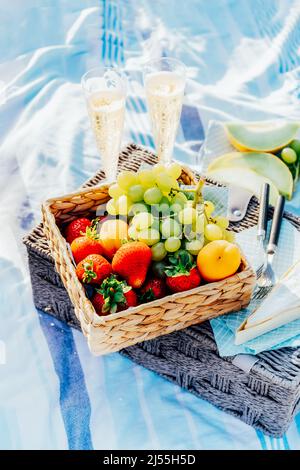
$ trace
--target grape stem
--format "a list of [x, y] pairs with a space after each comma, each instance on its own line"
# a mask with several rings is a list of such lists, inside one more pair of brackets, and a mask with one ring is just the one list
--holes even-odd
[[202, 190], [204, 186], [205, 182], [205, 178], [203, 177], [201, 177], [198, 182], [195, 191], [194, 198], [192, 207], [196, 209], [197, 205], [200, 203], [204, 204], [204, 200]]

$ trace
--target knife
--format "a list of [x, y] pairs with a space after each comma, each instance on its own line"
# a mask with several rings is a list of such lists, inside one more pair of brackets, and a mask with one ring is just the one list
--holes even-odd
[[267, 232], [268, 214], [269, 204], [270, 186], [267, 182], [262, 185], [261, 192], [258, 221], [257, 234], [257, 239], [263, 248], [266, 237]]

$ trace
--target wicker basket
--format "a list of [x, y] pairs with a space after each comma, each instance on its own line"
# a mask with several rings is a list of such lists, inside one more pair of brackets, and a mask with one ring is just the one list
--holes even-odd
[[[61, 234], [59, 226], [81, 216], [94, 214], [98, 206], [109, 200], [108, 185], [100, 185], [61, 197], [48, 200], [42, 207], [44, 228], [55, 263], [56, 268], [74, 306], [76, 315], [80, 323], [82, 330], [87, 337], [91, 352], [97, 355], [118, 351], [131, 345], [179, 330], [232, 311], [238, 311], [249, 303], [255, 281], [255, 275], [244, 256], [239, 272], [223, 281], [206, 284], [192, 290], [167, 296], [162, 299], [154, 301], [117, 313], [101, 317], [97, 315], [92, 304], [85, 294], [84, 288], [77, 278], [65, 239]], [[193, 174], [186, 168], [181, 176], [185, 184], [194, 183]], [[136, 170], [140, 167], [141, 160], [138, 149], [134, 159], [131, 153], [132, 168]], [[156, 158], [152, 153], [142, 150], [148, 154], [147, 162], [152, 164], [156, 162]], [[121, 155], [121, 159], [126, 158], [127, 148]]]
[[[125, 355], [136, 362], [185, 388], [195, 395], [207, 400], [216, 406], [269, 435], [277, 437], [283, 434], [300, 408], [300, 348], [285, 348], [274, 351], [266, 351], [257, 355], [257, 361], [250, 370], [243, 371], [235, 365], [234, 357], [221, 358], [218, 354], [217, 347], [208, 321], [199, 325], [132, 346], [122, 350], [121, 354]], [[23, 239], [27, 250], [35, 307], [46, 312], [58, 320], [80, 330], [80, 324], [74, 313], [74, 308], [58, 274], [54, 267], [54, 261], [41, 223]], [[145, 150], [133, 143], [121, 154], [119, 169], [134, 169], [138, 166], [137, 162], [150, 161], [155, 158]], [[256, 198], [252, 198], [245, 217], [241, 222], [231, 224], [231, 229], [238, 232], [258, 224], [258, 204]], [[84, 188], [98, 185], [105, 175], [100, 171], [84, 184]], [[300, 231], [300, 218], [285, 212], [284, 217]], [[272, 218], [273, 211], [270, 207], [269, 218]], [[207, 181], [209, 185], [213, 182]]]

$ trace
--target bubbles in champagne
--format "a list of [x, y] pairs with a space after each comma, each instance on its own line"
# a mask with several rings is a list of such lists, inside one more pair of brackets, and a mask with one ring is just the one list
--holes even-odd
[[97, 91], [91, 94], [88, 99], [88, 109], [92, 126], [95, 136], [97, 146], [101, 156], [104, 169], [107, 177], [111, 174], [116, 174], [117, 168], [118, 156], [124, 124], [125, 106], [125, 97], [119, 90], [110, 90]]
[[153, 133], [159, 159], [164, 163], [168, 163], [171, 159], [174, 144], [180, 117], [182, 105], [185, 80], [175, 72], [165, 71], [148, 74], [145, 84], [149, 111], [152, 124]]

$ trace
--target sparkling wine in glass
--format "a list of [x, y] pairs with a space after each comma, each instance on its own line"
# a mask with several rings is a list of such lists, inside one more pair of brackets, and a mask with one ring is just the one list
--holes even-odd
[[182, 107], [186, 78], [186, 73], [184, 64], [175, 59], [167, 58], [161, 58], [161, 59], [148, 62], [144, 67], [144, 82], [148, 106], [154, 139], [159, 161], [166, 164], [171, 162], [175, 140], [179, 124]]
[[108, 181], [115, 181], [117, 173], [118, 159], [124, 126], [126, 91], [126, 78], [119, 69], [107, 67], [97, 67], [84, 74], [82, 78], [82, 86], [85, 94], [89, 116], [94, 133], [98, 150], [100, 154], [104, 171]]

